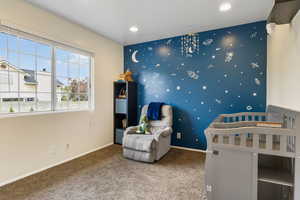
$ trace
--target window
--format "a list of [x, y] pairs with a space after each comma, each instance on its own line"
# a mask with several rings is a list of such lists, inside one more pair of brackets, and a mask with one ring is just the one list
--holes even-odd
[[54, 42], [52, 43], [41, 38], [31, 39], [34, 37], [25, 37], [22, 35], [12, 33], [0, 32], [0, 114], [13, 113], [43, 112], [56, 111], [65, 111], [89, 109], [91, 106], [91, 55], [85, 52], [81, 52], [77, 49], [62, 45], [58, 45]]
[[88, 108], [89, 91], [89, 87], [90, 61], [89, 57], [66, 51], [62, 49], [57, 48], [55, 52], [56, 62], [56, 76], [57, 80], [56, 85], [56, 108], [59, 110], [84, 108]]

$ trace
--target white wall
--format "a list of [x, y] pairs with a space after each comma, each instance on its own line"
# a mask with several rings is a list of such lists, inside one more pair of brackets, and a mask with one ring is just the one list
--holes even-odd
[[[22, 176], [47, 167], [81, 154], [111, 143], [113, 142], [112, 103], [112, 82], [122, 70], [123, 60], [123, 46], [87, 30], [77, 25], [55, 16], [39, 8], [33, 6], [21, 0], [0, 0], [1, 9], [0, 18], [28, 28], [31, 27], [36, 30], [78, 45], [90, 51], [95, 53], [95, 112], [78, 112], [54, 114], [20, 117], [0, 119], [0, 185]], [[70, 149], [67, 148], [67, 144], [70, 144]]]
[[271, 104], [293, 109], [296, 110], [300, 110], [300, 11], [291, 24], [283, 25], [277, 25], [274, 31], [271, 36], [268, 36], [268, 80], [268, 92], [267, 96], [268, 104]]

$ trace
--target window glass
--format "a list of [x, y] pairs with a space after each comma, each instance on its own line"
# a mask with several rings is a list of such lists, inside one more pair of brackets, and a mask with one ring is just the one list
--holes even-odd
[[[47, 72], [37, 72], [37, 90], [38, 94], [40, 92], [44, 92], [51, 93], [52, 88], [52, 84], [51, 73]], [[42, 83], [44, 84], [39, 84]]]
[[56, 96], [56, 110], [68, 110], [69, 108], [69, 95], [70, 97], [69, 93], [57, 93]]
[[80, 64], [88, 64], [88, 66], [90, 62], [90, 58], [87, 56], [82, 56], [81, 54], [80, 59]]
[[35, 59], [36, 57], [32, 55], [20, 54], [19, 55], [20, 59], [20, 63], [19, 65], [20, 69], [30, 70], [35, 71], [36, 67], [35, 63]]
[[35, 54], [36, 44], [37, 43], [30, 41], [32, 40], [28, 40], [21, 38], [19, 41], [19, 51], [23, 53], [34, 55]]
[[69, 77], [74, 78], [74, 79], [79, 78], [79, 64], [75, 63], [70, 63], [69, 66]]
[[36, 46], [36, 51], [37, 55], [42, 57], [51, 59], [52, 50], [50, 46], [39, 43], [37, 43]]
[[69, 62], [74, 63], [80, 64], [79, 63], [79, 61], [80, 55], [75, 53], [69, 53]]
[[37, 110], [40, 111], [51, 111], [52, 107], [52, 97], [51, 93], [43, 93], [39, 92], [38, 94], [37, 92]]
[[16, 51], [20, 50], [18, 48], [18, 38], [16, 36], [12, 35], [7, 35], [7, 39], [8, 49]]
[[[90, 57], [45, 44], [29, 39], [10, 34], [0, 33], [0, 114], [15, 113], [28, 113], [44, 111], [67, 110], [88, 109], [90, 104]], [[54, 105], [53, 100], [56, 101]], [[57, 73], [51, 73], [55, 71]]]
[[56, 50], [56, 60], [59, 61], [64, 62], [68, 62], [69, 57], [69, 53], [68, 52], [58, 48]]
[[68, 77], [68, 63], [63, 62], [59, 61], [56, 61], [56, 74], [57, 76], [61, 76]]
[[7, 47], [7, 39], [6, 34], [2, 33], [0, 33], [0, 49], [6, 49]]
[[[24, 81], [24, 77], [20, 77], [20, 72], [22, 71], [18, 71], [18, 69], [13, 66], [10, 65], [9, 72], [8, 71], [9, 77], [9, 83], [8, 88], [9, 86], [9, 91], [13, 93], [16, 92], [16, 93], [20, 91], [20, 90], [24, 90], [25, 89], [23, 88], [27, 86], [25, 85]], [[22, 88], [19, 87], [19, 83], [22, 82], [24, 83]]]
[[8, 51], [7, 60], [8, 62], [14, 66], [17, 66], [15, 67], [19, 66], [18, 55], [16, 52], [12, 51]]
[[70, 92], [70, 83], [69, 78], [63, 77], [57, 77], [56, 80], [57, 80], [56, 82], [57, 90], [56, 88], [57, 92], [61, 93], [65, 93]]
[[52, 71], [51, 68], [51, 59], [39, 57], [37, 57], [37, 71], [40, 72], [48, 72], [48, 73]]
[[[57, 85], [57, 98], [56, 109], [66, 109], [70, 110], [79, 109], [86, 109], [89, 104], [89, 93], [90, 87], [89, 89], [90, 71], [90, 57], [71, 52], [66, 52], [65, 50], [57, 49], [56, 52], [57, 56], [60, 60], [56, 60], [56, 67], [57, 81], [62, 84]], [[67, 57], [62, 55], [68, 55], [68, 60], [66, 62], [65, 58]]]
[[36, 111], [36, 93], [28, 92], [22, 92], [24, 93], [19, 93], [20, 99], [19, 103], [20, 105], [20, 112], [32, 112]]
[[5, 49], [0, 49], [0, 61], [7, 60], [7, 50]]
[[89, 76], [90, 72], [89, 69], [90, 71], [90, 65], [88, 64], [83, 64], [81, 65], [80, 66], [80, 79], [82, 79], [87, 80]]
[[9, 90], [9, 83], [10, 83], [8, 71], [2, 70], [1, 69], [1, 65], [0, 67], [0, 92], [8, 92]]
[[18, 104], [20, 99], [19, 98], [18, 93], [8, 92], [1, 92], [0, 95], [1, 100], [0, 109], [0, 113], [15, 113], [19, 112], [19, 104]]

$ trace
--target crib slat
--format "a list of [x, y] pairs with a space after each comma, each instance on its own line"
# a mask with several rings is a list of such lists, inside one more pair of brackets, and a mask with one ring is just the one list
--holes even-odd
[[266, 138], [266, 149], [270, 151], [272, 151], [273, 140], [273, 136], [271, 135], [267, 135]]
[[253, 115], [249, 115], [248, 117], [248, 121], [253, 121]]
[[295, 118], [292, 118], [291, 123], [291, 128], [294, 128], [295, 126]]
[[253, 148], [258, 149], [259, 147], [259, 135], [257, 134], [253, 134]]
[[284, 153], [287, 152], [287, 136], [281, 135], [280, 138], [280, 151]]
[[219, 144], [223, 144], [223, 136], [221, 135], [217, 136], [219, 137]]
[[242, 116], [239, 116], [239, 121], [242, 121]]
[[229, 135], [229, 144], [233, 145], [234, 143], [234, 135]]
[[295, 144], [296, 146], [295, 142], [296, 138], [297, 137], [291, 136], [286, 137], [289, 138], [288, 142], [287, 146], [288, 144], [287, 149], [290, 149], [287, 151], [291, 152], [295, 152]]
[[241, 146], [244, 147], [246, 146], [246, 134], [240, 134], [241, 140]]

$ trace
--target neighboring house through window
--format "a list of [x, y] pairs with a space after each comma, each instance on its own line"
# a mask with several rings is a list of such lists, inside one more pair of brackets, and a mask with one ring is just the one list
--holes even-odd
[[65, 48], [47, 43], [39, 42], [12, 34], [8, 34], [4, 32], [0, 32], [0, 114], [7, 113], [50, 111], [75, 110], [89, 109], [91, 105], [91, 76], [90, 72], [91, 66], [91, 55], [78, 53], [77, 48], [73, 53], [72, 48]]

